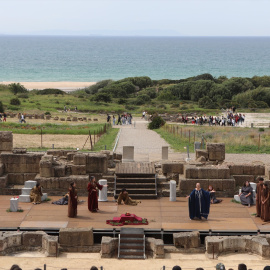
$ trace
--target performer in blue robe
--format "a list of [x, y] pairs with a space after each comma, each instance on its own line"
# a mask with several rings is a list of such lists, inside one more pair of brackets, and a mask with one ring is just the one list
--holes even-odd
[[202, 189], [201, 190], [200, 183], [197, 183], [195, 188], [188, 197], [189, 199], [189, 213], [190, 219], [192, 219], [196, 218], [201, 219], [201, 217], [204, 217], [206, 219], [208, 218], [210, 207], [210, 193]]

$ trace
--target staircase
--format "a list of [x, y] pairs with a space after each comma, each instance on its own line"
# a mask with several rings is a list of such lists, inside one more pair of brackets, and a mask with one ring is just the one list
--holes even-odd
[[146, 199], [157, 199], [157, 188], [155, 170], [154, 165], [150, 163], [124, 163], [120, 164], [117, 164], [115, 174], [116, 174], [115, 183], [115, 195], [119, 195], [122, 189], [122, 188], [126, 188], [127, 191], [132, 199], [139, 199], [137, 200]]
[[121, 228], [119, 236], [118, 251], [118, 258], [121, 259], [144, 259], [146, 258], [145, 253], [145, 240], [144, 229], [138, 228]]

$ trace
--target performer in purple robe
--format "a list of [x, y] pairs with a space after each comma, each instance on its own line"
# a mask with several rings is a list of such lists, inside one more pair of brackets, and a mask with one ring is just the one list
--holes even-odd
[[204, 217], [206, 219], [208, 218], [210, 207], [210, 196], [209, 192], [206, 191], [202, 189], [201, 190], [200, 183], [198, 183], [197, 182], [196, 187], [187, 198], [189, 199], [189, 213], [190, 219], [192, 219], [196, 218], [201, 219], [201, 217]]

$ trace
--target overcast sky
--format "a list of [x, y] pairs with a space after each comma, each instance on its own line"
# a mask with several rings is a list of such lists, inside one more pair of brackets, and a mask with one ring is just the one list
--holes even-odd
[[135, 0], [31, 0], [0, 0], [0, 34], [17, 34], [21, 35], [34, 34], [42, 35], [46, 34], [61, 35], [129, 35], [158, 36], [270, 36], [270, 0]]

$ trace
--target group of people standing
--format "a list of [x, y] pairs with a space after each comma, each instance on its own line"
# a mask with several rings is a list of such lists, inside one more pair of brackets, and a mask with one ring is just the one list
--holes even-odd
[[[97, 191], [103, 189], [104, 185], [100, 185], [100, 184], [96, 182], [95, 176], [91, 176], [87, 187], [88, 193], [88, 210], [94, 213], [98, 211], [98, 196]], [[68, 200], [68, 217], [74, 218], [77, 217], [78, 194], [76, 187], [76, 184], [77, 183], [74, 182], [70, 183], [70, 184]]]

